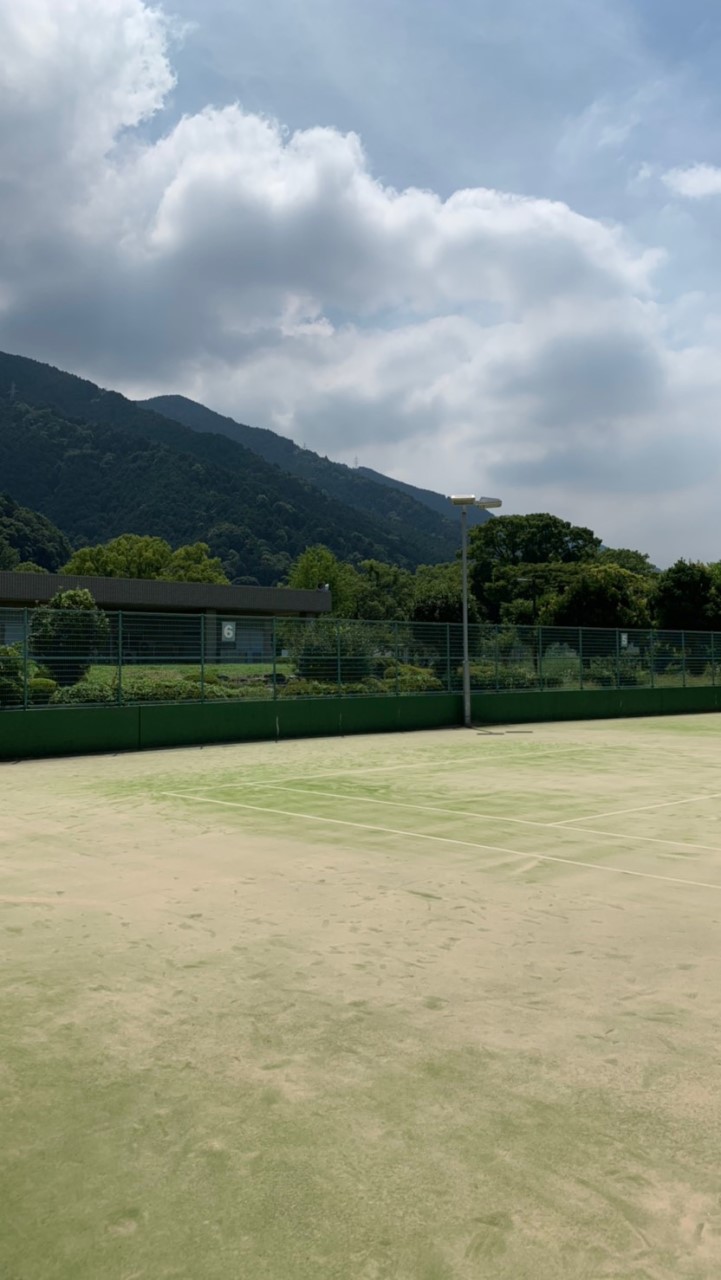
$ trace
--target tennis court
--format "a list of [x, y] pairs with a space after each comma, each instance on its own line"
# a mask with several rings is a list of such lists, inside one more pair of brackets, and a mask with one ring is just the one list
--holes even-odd
[[242, 745], [5, 766], [2, 775], [2, 991], [0, 1275], [6, 1280], [603, 1280], [694, 1280], [721, 1275], [721, 1093], [719, 1077], [721, 1006], [721, 716], [700, 716]]

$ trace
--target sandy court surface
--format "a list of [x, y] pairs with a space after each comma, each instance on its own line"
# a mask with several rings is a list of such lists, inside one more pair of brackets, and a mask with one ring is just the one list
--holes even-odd
[[691, 1280], [721, 1276], [721, 1094], [718, 1059], [721, 1018], [721, 717], [709, 716], [249, 745], [4, 766], [0, 775], [0, 937], [2, 941], [0, 1275], [6, 1280], [460, 1280], [495, 1277], [511, 1280]]

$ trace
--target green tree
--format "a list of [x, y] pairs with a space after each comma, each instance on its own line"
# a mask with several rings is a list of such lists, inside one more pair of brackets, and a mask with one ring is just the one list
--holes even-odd
[[72, 575], [218, 583], [224, 584], [228, 582], [219, 559], [211, 557], [208, 544], [201, 542], [180, 547], [174, 551], [164, 539], [148, 536], [124, 534], [104, 544], [84, 547], [76, 550], [61, 572]]
[[103, 544], [83, 547], [75, 551], [62, 569], [61, 573], [84, 576], [118, 577], [136, 579], [157, 579], [161, 577], [173, 554], [169, 543], [160, 538], [130, 534], [124, 534]]
[[60, 685], [73, 685], [82, 679], [96, 658], [107, 655], [110, 642], [110, 630], [107, 617], [98, 607], [90, 592], [82, 588], [58, 592], [47, 606], [33, 611], [30, 635], [30, 649], [32, 657], [43, 665]]
[[355, 618], [360, 585], [358, 573], [353, 567], [341, 561], [324, 545], [319, 544], [308, 547], [295, 561], [288, 572], [287, 583], [292, 588], [315, 590], [328, 586], [331, 594], [332, 606], [332, 614], [337, 617], [348, 618]]
[[568, 577], [565, 589], [545, 598], [540, 619], [544, 624], [558, 626], [616, 628], [620, 627], [643, 628], [650, 626], [649, 595], [648, 579], [613, 564], [603, 565], [578, 565]]
[[361, 619], [391, 621], [402, 620], [408, 617], [411, 609], [414, 595], [414, 576], [409, 571], [374, 559], [361, 562], [358, 573], [358, 588], [354, 615]]
[[[452, 563], [432, 566], [420, 566], [415, 575], [415, 590], [410, 616], [413, 621], [424, 622], [462, 623], [462, 582], [460, 561]], [[473, 594], [469, 592], [469, 621], [473, 623], [478, 622], [480, 618], [479, 608]]]
[[624, 548], [613, 548], [603, 547], [599, 552], [595, 561], [600, 564], [613, 564], [639, 575], [654, 578], [658, 575], [659, 571], [651, 562], [648, 555], [635, 550]]
[[711, 566], [700, 562], [691, 562], [681, 559], [658, 576], [653, 593], [652, 606], [657, 626], [662, 629], [679, 630], [716, 630], [721, 622], [719, 602], [720, 596], [717, 576]]
[[227, 585], [228, 581], [219, 558], [210, 556], [209, 546], [204, 541], [180, 547], [173, 552], [160, 577], [165, 580], [179, 582], [200, 582]]
[[482, 583], [489, 579], [495, 567], [501, 565], [555, 563], [570, 563], [595, 559], [602, 543], [589, 528], [577, 526], [547, 513], [501, 516], [471, 530], [469, 536], [469, 545], [475, 576]]
[[45, 574], [49, 572], [47, 569], [31, 561], [21, 562], [15, 565], [15, 572], [19, 572]]
[[0, 494], [0, 567], [18, 568], [17, 564], [3, 564], [1, 547], [5, 545], [14, 550], [18, 562], [32, 561], [47, 571], [55, 571], [70, 553], [70, 545], [66, 537], [49, 519], [35, 511], [20, 505], [6, 494]]
[[0, 707], [11, 707], [20, 705], [23, 701], [24, 685], [24, 659], [21, 644], [7, 646], [0, 646]]
[[0, 571], [16, 570], [19, 559], [18, 551], [5, 539], [0, 537]]

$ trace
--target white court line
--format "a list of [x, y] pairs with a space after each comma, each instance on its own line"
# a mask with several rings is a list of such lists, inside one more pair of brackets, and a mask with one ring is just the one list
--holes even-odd
[[573, 818], [565, 820], [557, 825], [565, 826], [571, 823], [603, 819], [608, 817], [617, 816], [653, 810], [665, 807], [672, 807], [714, 799], [721, 798], [721, 792], [705, 794], [667, 802], [662, 802], [602, 813], [593, 814], [583, 818]]
[[[393, 772], [421, 768], [433, 771], [452, 769], [458, 764], [471, 763], [483, 764], [490, 762], [499, 764], [513, 756], [510, 750], [495, 760], [490, 754], [483, 755], [478, 754], [440, 762], [431, 760], [400, 764], [364, 767], [320, 773], [297, 775], [286, 778], [287, 782], [306, 782], [318, 779], [331, 779], [349, 776], [354, 777], [360, 774]], [[559, 755], [597, 749], [595, 745], [579, 745], [545, 749], [537, 752], [530, 748], [521, 751], [519, 758], [530, 755], [534, 760], [542, 755]], [[237, 779], [231, 782], [205, 785], [205, 791], [227, 789], [234, 786], [248, 784], [252, 785], [257, 781], [255, 776], [251, 779], [246, 774], [244, 779]], [[193, 795], [193, 792], [171, 794]]]
[[586, 870], [593, 869], [606, 873], [706, 889], [721, 890], [721, 884], [704, 882], [655, 874], [532, 852], [521, 852], [498, 846], [462, 840], [455, 838], [386, 827], [271, 808], [239, 802], [227, 801], [207, 796], [190, 796], [186, 793], [160, 792], [162, 796], [194, 800], [198, 802], [254, 811], [273, 815], [297, 818], [312, 822], [323, 823], [429, 841], [499, 853], [524, 860], [542, 861], [573, 866]]
[[[275, 783], [250, 784], [254, 790], [278, 790], [306, 796], [316, 796], [344, 801], [354, 801], [403, 808], [421, 812], [437, 813], [452, 816], [463, 816], [487, 821], [525, 826], [549, 830], [558, 828], [567, 829], [565, 822], [553, 822], [549, 823], [512, 817], [420, 804], [371, 797], [297, 788]], [[583, 827], [579, 833], [586, 833], [608, 838], [648, 842], [677, 848], [682, 847], [695, 850], [721, 853], [721, 848], [639, 835], [600, 831]]]

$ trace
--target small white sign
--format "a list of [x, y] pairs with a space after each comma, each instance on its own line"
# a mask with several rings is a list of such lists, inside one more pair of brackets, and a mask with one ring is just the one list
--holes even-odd
[[222, 623], [222, 641], [225, 643], [234, 643], [236, 638], [236, 623], [232, 621], [226, 621]]
[[628, 649], [629, 642], [628, 638], [628, 634], [622, 631], [620, 638], [621, 648]]

